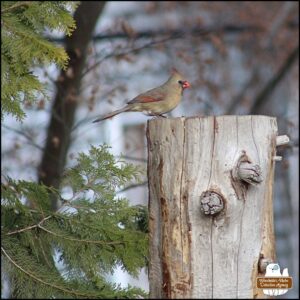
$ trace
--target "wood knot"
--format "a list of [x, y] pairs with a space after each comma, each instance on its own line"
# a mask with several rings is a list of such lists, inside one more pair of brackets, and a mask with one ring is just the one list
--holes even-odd
[[206, 215], [215, 215], [222, 211], [224, 207], [224, 201], [223, 197], [219, 194], [213, 191], [211, 191], [209, 190], [202, 193], [200, 197], [200, 207], [202, 212]]

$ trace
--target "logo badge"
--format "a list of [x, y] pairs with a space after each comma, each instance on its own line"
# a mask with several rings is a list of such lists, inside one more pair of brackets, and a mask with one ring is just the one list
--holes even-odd
[[292, 277], [289, 277], [288, 270], [288, 268], [286, 268], [282, 271], [282, 275], [281, 273], [279, 264], [273, 263], [271, 263], [267, 265], [266, 270], [265, 277], [258, 277], [257, 280], [257, 287], [261, 289], [263, 289], [263, 293], [266, 295], [271, 296], [277, 296], [282, 295], [288, 292], [289, 291], [287, 290], [292, 288]]

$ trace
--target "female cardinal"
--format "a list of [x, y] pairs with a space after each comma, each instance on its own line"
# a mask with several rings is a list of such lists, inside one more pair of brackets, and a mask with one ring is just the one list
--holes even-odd
[[174, 68], [170, 77], [167, 82], [160, 86], [156, 88], [150, 90], [135, 97], [135, 98], [128, 102], [126, 106], [118, 110], [114, 111], [95, 120], [93, 123], [101, 121], [112, 117], [123, 112], [136, 111], [143, 112], [149, 115], [161, 115], [174, 109], [178, 105], [181, 100], [182, 95], [184, 89], [191, 87], [190, 83], [182, 78], [179, 72]]

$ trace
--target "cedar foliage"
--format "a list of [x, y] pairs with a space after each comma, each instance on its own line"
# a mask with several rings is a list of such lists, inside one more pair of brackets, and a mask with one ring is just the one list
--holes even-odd
[[[144, 297], [145, 293], [140, 289], [132, 287], [123, 288], [108, 281], [108, 277], [118, 265], [134, 276], [147, 263], [147, 217], [145, 208], [141, 206], [130, 206], [127, 199], [116, 197], [116, 190], [137, 179], [141, 171], [135, 166], [116, 159], [110, 154], [108, 146], [90, 147], [88, 154], [78, 153], [77, 165], [65, 171], [60, 189], [56, 190], [34, 182], [14, 180], [3, 173], [1, 183], [1, 245], [2, 279], [8, 282], [12, 298], [130, 298]], [[2, 31], [1, 72], [1, 118], [9, 114], [21, 121], [25, 116], [22, 105], [27, 101], [35, 101], [40, 93], [46, 93], [43, 84], [30, 72], [36, 67], [55, 63], [64, 69], [68, 60], [65, 50], [47, 41], [43, 36], [45, 30], [59, 30], [69, 35], [75, 27], [71, 12], [79, 4], [74, 2], [56, 1], [52, 2], [20, 1], [1, 2]], [[63, 204], [56, 212], [51, 209], [51, 202], [54, 194]]]
[[74, 2], [62, 1], [1, 1], [1, 109], [2, 107], [1, 117], [3, 120], [3, 115], [8, 113], [21, 120], [26, 116], [21, 107], [21, 103], [28, 102], [32, 102], [41, 94], [46, 97], [45, 89], [39, 80], [33, 73], [34, 68], [55, 63], [60, 67], [64, 68], [68, 61], [68, 57], [63, 47], [58, 46], [48, 41], [43, 37], [43, 33], [47, 30], [57, 30], [68, 35], [75, 29], [75, 24], [70, 11], [74, 9], [78, 4]]
[[[53, 190], [63, 203], [59, 210], [55, 212], [51, 211], [48, 187], [33, 182], [17, 181], [8, 178], [1, 184], [2, 200], [1, 218], [2, 222], [2, 261], [9, 280], [13, 285], [14, 295], [20, 298], [132, 298], [145, 295], [141, 289], [130, 287], [123, 289], [117, 285], [109, 283], [106, 275], [112, 273], [115, 268], [120, 266], [132, 275], [137, 275], [137, 271], [145, 265], [147, 253], [147, 237], [145, 233], [145, 228], [141, 228], [140, 223], [145, 217], [143, 208], [139, 206], [130, 206], [127, 200], [123, 198], [116, 198], [116, 189], [122, 186], [130, 180], [137, 179], [140, 171], [136, 166], [114, 159], [113, 155], [109, 153], [108, 147], [104, 145], [96, 148], [92, 146], [88, 154], [80, 153], [77, 162], [76, 166], [66, 171], [60, 193]], [[56, 258], [63, 266], [59, 271], [53, 260]], [[25, 205], [28, 200], [32, 203], [32, 209]], [[46, 253], [46, 249], [51, 249], [51, 258]], [[68, 198], [63, 196], [67, 191]]]

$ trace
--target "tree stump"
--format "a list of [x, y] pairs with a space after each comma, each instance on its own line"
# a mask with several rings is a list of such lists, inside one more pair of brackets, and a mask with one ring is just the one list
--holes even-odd
[[249, 298], [264, 297], [261, 290], [256, 288], [256, 277], [265, 275], [259, 267], [262, 260], [275, 261], [275, 247], [273, 223], [272, 189], [276, 154], [277, 123], [275, 118], [264, 116], [220, 116], [218, 117], [201, 117], [166, 119], [158, 118], [148, 121], [147, 133], [148, 147], [149, 211], [150, 251], [149, 277], [150, 285], [150, 298]]

